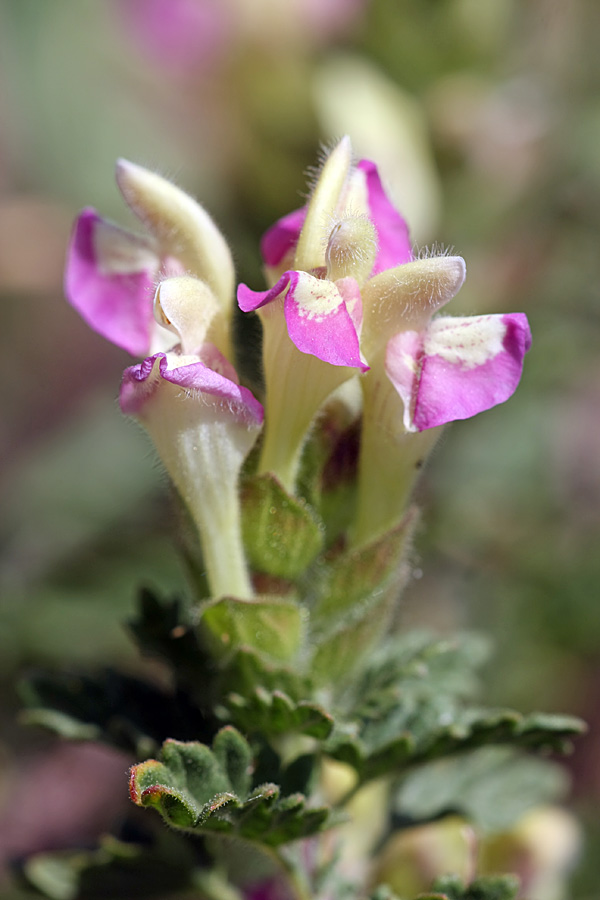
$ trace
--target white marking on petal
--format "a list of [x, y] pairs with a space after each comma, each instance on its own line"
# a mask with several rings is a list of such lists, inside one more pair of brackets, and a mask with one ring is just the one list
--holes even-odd
[[427, 356], [437, 355], [452, 365], [460, 365], [464, 369], [472, 369], [482, 365], [503, 351], [503, 342], [506, 332], [506, 327], [501, 316], [495, 315], [474, 317], [440, 317], [432, 321], [425, 335], [424, 350]]
[[303, 274], [299, 279], [291, 295], [297, 306], [298, 315], [311, 321], [320, 322], [325, 317], [335, 312], [343, 302], [342, 298], [338, 289], [333, 283]]

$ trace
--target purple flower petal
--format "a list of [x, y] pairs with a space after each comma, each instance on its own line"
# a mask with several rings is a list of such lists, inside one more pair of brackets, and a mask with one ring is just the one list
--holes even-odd
[[253, 291], [243, 284], [238, 285], [237, 295], [238, 305], [243, 312], [248, 312], [256, 310], [275, 300], [283, 294], [287, 287], [290, 281], [290, 277], [292, 273], [288, 271], [284, 273], [274, 286], [270, 289], [265, 291]]
[[405, 404], [405, 428], [412, 431], [421, 431], [453, 421], [468, 418], [505, 401], [514, 393], [521, 376], [524, 356], [531, 346], [531, 337], [526, 315], [518, 313], [467, 318], [441, 317], [433, 320], [423, 336], [410, 331], [397, 334], [388, 342], [386, 354], [386, 371]]
[[263, 262], [270, 267], [277, 267], [288, 254], [295, 249], [306, 215], [306, 206], [293, 211], [280, 219], [266, 231], [261, 240], [260, 247]]
[[104, 220], [92, 209], [87, 208], [81, 213], [76, 223], [68, 252], [65, 279], [65, 292], [70, 303], [94, 330], [135, 356], [144, 356], [149, 350], [154, 321], [152, 307], [155, 276], [160, 263], [148, 242]]
[[288, 272], [290, 286], [284, 302], [285, 314], [289, 336], [297, 348], [302, 352], [311, 354], [332, 365], [357, 367], [366, 372], [369, 367], [361, 358], [359, 340], [355, 322], [360, 320], [360, 293], [358, 285], [352, 278], [345, 278], [336, 283], [316, 278], [304, 272]]
[[251, 426], [259, 425], [263, 419], [263, 408], [249, 390], [210, 368], [198, 359], [180, 366], [168, 365], [178, 360], [177, 356], [158, 353], [127, 369], [124, 372], [119, 399], [121, 408], [125, 414], [138, 415], [159, 386], [161, 379], [178, 386], [187, 392], [192, 391], [202, 395], [196, 399], [199, 404], [206, 403], [207, 399], [214, 398], [222, 403], [225, 416]]
[[[412, 260], [413, 257], [407, 224], [388, 198], [384, 190], [375, 164], [367, 160], [360, 160], [352, 177], [364, 179], [369, 216], [377, 230], [379, 247], [373, 270], [372, 275]], [[265, 232], [261, 241], [261, 252], [264, 263], [271, 268], [277, 267], [296, 246], [306, 215], [306, 207], [302, 207], [281, 218]]]
[[384, 190], [375, 164], [367, 160], [361, 160], [356, 169], [363, 173], [366, 182], [367, 196], [370, 217], [377, 230], [379, 249], [371, 275], [375, 275], [382, 271], [410, 261], [413, 259], [407, 223], [389, 200]]
[[263, 292], [252, 291], [243, 284], [238, 287], [238, 304], [244, 312], [256, 310], [281, 297], [289, 286], [284, 305], [286, 322], [290, 339], [301, 352], [312, 354], [322, 360], [334, 365], [358, 367], [364, 372], [369, 368], [360, 355], [359, 334], [362, 318], [362, 308], [359, 286], [353, 278], [345, 278], [336, 283], [323, 279], [318, 279], [305, 272], [287, 271], [271, 289]]

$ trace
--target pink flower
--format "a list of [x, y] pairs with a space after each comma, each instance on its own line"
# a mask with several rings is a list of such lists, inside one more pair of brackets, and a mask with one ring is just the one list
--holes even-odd
[[141, 357], [171, 347], [176, 341], [163, 324], [156, 321], [153, 312], [153, 300], [157, 282], [162, 278], [186, 273], [194, 275], [206, 283], [220, 306], [220, 317], [214, 317], [221, 334], [210, 336], [228, 356], [229, 342], [227, 333], [233, 298], [234, 274], [230, 252], [224, 239], [207, 213], [195, 200], [161, 177], [134, 164], [121, 159], [117, 165], [117, 182], [125, 201], [146, 228], [147, 235], [135, 235], [105, 220], [92, 209], [84, 209], [76, 222], [67, 257], [65, 288], [67, 299], [93, 329], [134, 356]]
[[[248, 598], [253, 595], [242, 543], [237, 485], [242, 464], [260, 432], [263, 418], [262, 406], [247, 389], [239, 385], [235, 370], [215, 346], [204, 342], [195, 354], [183, 354], [178, 351], [155, 354], [125, 370], [120, 393], [121, 410], [142, 423], [152, 438], [159, 455], [198, 529], [208, 581], [213, 594]], [[177, 292], [183, 279], [174, 279], [172, 288], [165, 282], [161, 291], [167, 294]], [[192, 295], [183, 289], [184, 303]]]
[[197, 358], [163, 353], [158, 353], [125, 370], [120, 393], [120, 407], [125, 414], [146, 418], [153, 399], [162, 388], [162, 381], [174, 386], [179, 390], [182, 400], [196, 399], [206, 407], [224, 411], [224, 417], [247, 430], [261, 426], [263, 418], [263, 408], [249, 390], [239, 384], [235, 370], [214, 347], [206, 345]]
[[155, 284], [162, 263], [154, 244], [150, 239], [139, 237], [104, 220], [92, 208], [86, 208], [80, 215], [76, 223], [68, 253], [65, 280], [66, 297], [92, 329], [134, 356], [142, 356], [162, 343], [165, 350], [173, 340], [155, 321], [152, 306]]
[[387, 374], [404, 403], [404, 425], [407, 431], [421, 431], [457, 420], [468, 418], [505, 401], [513, 394], [520, 380], [524, 355], [531, 347], [531, 336], [526, 316], [520, 312], [514, 314], [478, 316], [469, 318], [449, 317], [434, 318], [424, 332], [406, 331], [394, 335], [387, 343], [385, 366]]
[[[328, 205], [307, 221], [322, 179], [333, 178], [324, 171], [308, 206], [284, 217], [263, 236], [261, 249], [269, 278], [280, 276], [270, 291], [255, 292], [242, 285], [238, 288], [238, 302], [243, 311], [255, 310], [282, 298], [289, 337], [298, 349], [333, 365], [352, 366], [361, 371], [382, 367], [404, 404], [403, 422], [406, 431], [420, 431], [474, 415], [508, 399], [516, 389], [521, 375], [523, 358], [532, 343], [525, 314], [460, 318], [432, 318], [433, 314], [455, 296], [464, 281], [465, 267], [461, 257], [413, 259], [406, 223], [389, 201], [374, 164], [364, 159], [344, 174], [329, 193]], [[322, 246], [321, 257], [313, 253], [310, 271], [299, 271], [298, 253], [308, 229], [314, 230], [313, 247]], [[352, 231], [352, 221], [363, 224]]]
[[232, 15], [222, 0], [117, 0], [132, 36], [154, 61], [175, 71], [186, 72], [194, 68], [210, 69], [220, 60], [231, 42]]

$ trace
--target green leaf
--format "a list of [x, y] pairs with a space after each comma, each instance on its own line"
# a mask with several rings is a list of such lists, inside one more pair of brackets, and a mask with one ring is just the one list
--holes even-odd
[[[519, 891], [519, 879], [512, 875], [487, 876], [476, 879], [466, 886], [457, 876], [449, 875], [436, 879], [431, 891], [419, 894], [415, 900], [515, 900]], [[378, 886], [371, 894], [370, 900], [401, 900], [386, 883]]]
[[323, 562], [315, 568], [311, 618], [311, 640], [316, 646], [310, 670], [317, 681], [345, 686], [347, 682], [344, 677], [351, 671], [355, 672], [361, 662], [386, 631], [406, 577], [406, 569], [402, 562], [405, 552], [407, 538], [412, 529], [412, 518], [407, 518], [402, 524], [368, 546], [343, 553], [332, 560]]
[[144, 588], [139, 593], [138, 605], [139, 609], [137, 618], [128, 622], [128, 626], [143, 653], [160, 657], [169, 663], [178, 681], [194, 685], [201, 681], [205, 683], [214, 673], [214, 664], [199, 642], [195, 631], [190, 612], [179, 598], [161, 598], [151, 590]]
[[451, 697], [470, 698], [476, 693], [478, 686], [476, 672], [489, 657], [490, 648], [487, 639], [476, 633], [461, 633], [450, 639], [435, 638], [425, 631], [415, 631], [407, 634], [397, 635], [384, 643], [372, 655], [367, 666], [356, 684], [355, 696], [363, 708], [382, 710], [396, 705], [398, 691], [441, 693]]
[[264, 474], [245, 480], [241, 490], [243, 540], [250, 566], [257, 571], [285, 579], [294, 580], [304, 573], [321, 550], [323, 543], [324, 529], [313, 510], [302, 500], [288, 494], [272, 474]]
[[308, 701], [295, 701], [282, 691], [268, 691], [258, 686], [248, 697], [233, 693], [226, 697], [224, 702], [235, 724], [244, 731], [270, 737], [295, 732], [323, 740], [328, 737], [333, 727], [333, 719], [321, 707]]
[[445, 876], [437, 879], [433, 886], [433, 891], [442, 895], [450, 900], [514, 900], [518, 894], [520, 885], [518, 877], [511, 875], [501, 875], [477, 878], [465, 887], [456, 876]]
[[406, 776], [396, 796], [396, 811], [417, 820], [433, 819], [443, 813], [456, 812], [463, 814], [481, 828], [492, 831], [508, 829], [532, 806], [557, 800], [566, 792], [567, 776], [562, 768], [548, 761], [518, 755], [509, 747], [486, 747], [455, 758], [442, 759], [422, 766]]
[[227, 660], [222, 672], [221, 682], [223, 695], [232, 692], [248, 697], [257, 686], [270, 692], [280, 690], [293, 700], [301, 700], [310, 696], [312, 687], [309, 679], [301, 674], [295, 669], [267, 661], [256, 650], [243, 646], [237, 649]]
[[217, 734], [213, 742], [213, 752], [222, 770], [226, 773], [231, 789], [241, 797], [245, 797], [249, 792], [251, 783], [252, 757], [249, 745], [236, 729], [225, 727]]
[[[572, 717], [540, 715], [523, 716], [512, 710], [484, 709], [465, 705], [464, 700], [472, 687], [472, 669], [482, 658], [482, 648], [469, 637], [461, 648], [460, 641], [428, 643], [421, 635], [418, 641], [402, 639], [391, 641], [362, 674], [354, 690], [350, 692], [346, 710], [336, 713], [336, 726], [323, 748], [329, 755], [354, 767], [363, 781], [391, 772], [398, 772], [416, 764], [492, 744], [504, 744], [539, 751], [551, 750], [563, 752], [569, 748], [570, 740], [586, 728], [581, 721]], [[450, 678], [444, 677], [448, 667], [455, 674]], [[358, 694], [362, 702], [354, 706]]]
[[231, 727], [226, 727], [216, 736], [212, 749], [202, 744], [167, 741], [163, 746], [160, 760], [149, 760], [131, 768], [130, 791], [132, 799], [137, 805], [155, 807], [170, 825], [192, 831], [230, 834], [262, 842], [273, 846], [313, 834], [332, 824], [328, 807], [309, 808], [305, 796], [298, 793], [282, 797], [278, 785], [268, 783], [260, 785], [249, 792], [252, 757], [250, 747], [241, 734]]
[[525, 717], [511, 710], [462, 709], [447, 703], [444, 697], [415, 698], [408, 696], [401, 700], [396, 708], [383, 717], [338, 725], [324, 746], [324, 751], [334, 758], [354, 766], [363, 782], [420, 763], [487, 745], [508, 745], [540, 751], [566, 752], [571, 739], [586, 730], [584, 724], [576, 718], [558, 717], [557, 721], [545, 716], [545, 728], [541, 728], [537, 716]]
[[347, 551], [320, 563], [314, 574], [316, 586], [311, 606], [311, 628], [317, 639], [339, 629], [339, 622], [347, 620], [349, 615], [360, 618], [372, 604], [376, 603], [381, 593], [392, 583], [398, 592], [407, 575], [400, 565], [405, 553], [407, 540], [413, 531], [415, 517], [411, 513], [401, 524], [367, 546]]
[[135, 678], [109, 670], [91, 676], [74, 673], [34, 674], [20, 684], [19, 691], [26, 709], [22, 714], [22, 720], [28, 724], [42, 726], [69, 740], [96, 740], [109, 744], [141, 758], [157, 751], [163, 741], [171, 735], [183, 740], [199, 736], [210, 739], [216, 730], [215, 720], [207, 718], [192, 704], [187, 694], [179, 690], [167, 691]]
[[228, 653], [243, 646], [255, 649], [267, 658], [280, 661], [290, 661], [298, 652], [303, 635], [303, 621], [302, 612], [298, 604], [288, 600], [260, 598], [250, 600], [231, 598], [223, 598], [206, 605], [200, 613], [200, 623], [209, 637], [216, 653]]
[[53, 900], [96, 900], [100, 897], [109, 897], [115, 900], [131, 900], [135, 898], [163, 897], [169, 893], [192, 888], [193, 853], [180, 836], [164, 829], [147, 846], [125, 842], [111, 836], [103, 836], [95, 850], [75, 850], [35, 854], [26, 860], [23, 869], [24, 878], [38, 890]]

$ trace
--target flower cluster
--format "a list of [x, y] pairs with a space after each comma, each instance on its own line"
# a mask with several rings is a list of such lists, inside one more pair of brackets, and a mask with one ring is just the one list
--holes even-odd
[[348, 541], [360, 546], [399, 524], [417, 473], [444, 423], [473, 416], [509, 398], [517, 386], [531, 338], [526, 317], [521, 313], [464, 318], [435, 315], [458, 293], [466, 274], [462, 257], [414, 258], [406, 224], [387, 198], [374, 163], [364, 160], [354, 164], [349, 138], [343, 138], [324, 161], [306, 206], [282, 218], [265, 234], [261, 247], [269, 288], [261, 292], [240, 284], [236, 294], [242, 312], [257, 311], [262, 321], [265, 419], [261, 404], [240, 382], [235, 370], [230, 325], [234, 294], [234, 272], [229, 248], [209, 216], [194, 200], [160, 177], [130, 163], [119, 162], [116, 179], [125, 200], [147, 231], [146, 238], [130, 234], [85, 209], [77, 222], [69, 255], [65, 287], [69, 300], [93, 328], [143, 361], [125, 370], [120, 398], [123, 411], [138, 418], [147, 428], [172, 479], [198, 527], [211, 589], [214, 595], [253, 596], [240, 534], [238, 482], [243, 463], [263, 428], [257, 472], [273, 474], [290, 495], [296, 492], [303, 449], [315, 420], [336, 391], [358, 400], [362, 418], [355, 514], [347, 527]]

